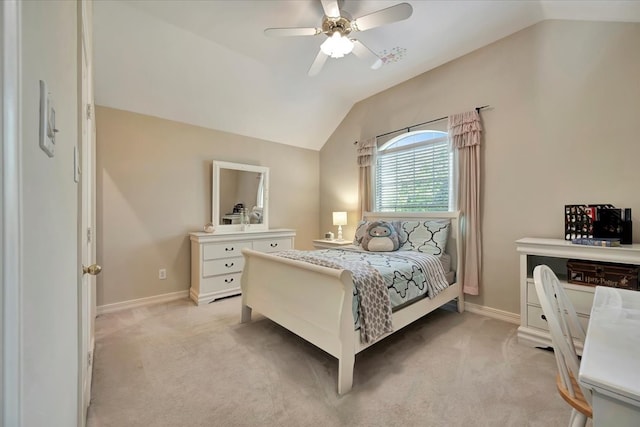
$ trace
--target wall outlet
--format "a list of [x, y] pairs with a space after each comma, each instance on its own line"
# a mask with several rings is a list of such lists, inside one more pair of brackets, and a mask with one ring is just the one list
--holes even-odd
[[162, 268], [164, 269], [159, 269], [158, 275], [159, 279], [163, 280], [167, 278], [167, 276], [166, 269]]

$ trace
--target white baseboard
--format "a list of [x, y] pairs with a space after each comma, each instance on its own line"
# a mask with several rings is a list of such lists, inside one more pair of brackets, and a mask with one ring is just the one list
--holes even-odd
[[189, 290], [184, 290], [175, 292], [158, 295], [115, 303], [98, 306], [96, 311], [98, 315], [134, 308], [173, 301], [189, 297]]
[[[161, 303], [177, 300], [189, 297], [189, 290], [185, 290], [138, 299], [97, 306], [97, 312], [98, 315], [134, 308]], [[465, 302], [465, 310], [472, 313], [518, 325], [520, 324], [520, 315], [505, 311], [468, 302]]]
[[520, 315], [513, 313], [468, 302], [465, 302], [465, 310], [475, 314], [483, 315], [484, 316], [499, 320], [518, 325], [520, 325]]

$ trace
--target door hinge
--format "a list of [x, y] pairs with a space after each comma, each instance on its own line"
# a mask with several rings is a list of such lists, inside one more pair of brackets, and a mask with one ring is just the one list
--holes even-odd
[[91, 367], [92, 361], [92, 354], [93, 353], [89, 352], [87, 354], [87, 361], [88, 367]]
[[92, 238], [92, 232], [90, 227], [88, 228], [87, 229], [87, 242], [90, 243]]
[[91, 119], [92, 117], [92, 108], [91, 104], [87, 104], [86, 112], [87, 118], [87, 119]]

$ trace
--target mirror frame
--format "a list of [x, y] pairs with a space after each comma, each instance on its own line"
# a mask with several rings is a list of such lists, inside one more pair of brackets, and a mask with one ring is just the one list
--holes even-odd
[[[213, 160], [212, 165], [212, 222], [216, 231], [224, 232], [247, 231], [268, 230], [269, 206], [269, 168], [267, 167]], [[248, 228], [244, 230], [242, 224], [220, 224], [221, 215], [220, 214], [220, 169], [230, 169], [234, 170], [261, 173], [264, 175], [263, 183], [264, 187], [263, 194], [263, 220], [261, 224], [250, 224]]]

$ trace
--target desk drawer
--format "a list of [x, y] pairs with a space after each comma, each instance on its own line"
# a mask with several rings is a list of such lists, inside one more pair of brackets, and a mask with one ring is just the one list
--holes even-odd
[[253, 248], [258, 251], [263, 252], [272, 252], [284, 250], [292, 249], [291, 244], [291, 239], [286, 238], [282, 239], [278, 239], [260, 240], [254, 241]]
[[241, 256], [241, 252], [242, 248], [251, 248], [251, 241], [242, 241], [240, 242], [214, 243], [203, 245], [203, 260], [210, 260], [214, 259], [236, 257]]
[[542, 330], [549, 331], [548, 326], [546, 320], [542, 319], [543, 313], [542, 308], [538, 307], [529, 305], [527, 307], [527, 322], [528, 326], [534, 327]]
[[[569, 289], [565, 285], [565, 291], [569, 299], [572, 303], [577, 313], [589, 316], [590, 314], [594, 296], [593, 292], [593, 288], [585, 286], [585, 290]], [[530, 304], [540, 305], [534, 282], [530, 279], [527, 283], [527, 303]], [[581, 286], [573, 286], [577, 288]]]
[[[543, 310], [539, 307], [528, 305], [527, 308], [527, 322], [528, 326], [540, 329], [545, 331], [549, 331], [549, 329], [546, 321], [543, 317]], [[578, 321], [586, 332], [587, 329], [589, 318], [584, 316], [578, 315]]]

